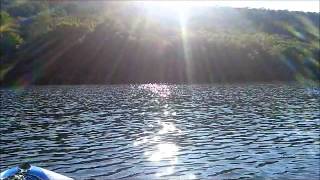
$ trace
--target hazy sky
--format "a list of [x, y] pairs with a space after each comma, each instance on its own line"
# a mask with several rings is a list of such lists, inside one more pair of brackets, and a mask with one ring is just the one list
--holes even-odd
[[259, 8], [271, 9], [280, 10], [300, 11], [313, 12], [319, 12], [320, 4], [319, 5], [319, 0], [309, 0], [305, 1], [297, 0], [290, 0], [292, 1], [286, 0], [279, 1], [271, 0], [267, 1], [263, 0], [239, 1], [228, 1], [228, 0], [223, 2], [221, 1], [215, 1], [210, 3], [216, 4], [222, 6], [242, 7]]
[[222, 6], [237, 7], [260, 8], [279, 10], [299, 11], [312, 12], [319, 12], [320, 5], [319, 0], [307, 0], [303, 1], [299, 0], [284, 0], [280, 1], [272, 0], [240, 0], [236, 1], [232, 0], [223, 0], [225, 1], [220, 0], [214, 1], [215, 0], [209, 1], [181, 1], [178, 0], [174, 1], [140, 1], [144, 4], [148, 6], [154, 6], [158, 7], [165, 6], [163, 7], [176, 6], [174, 7], [185, 6], [189, 7], [194, 6]]

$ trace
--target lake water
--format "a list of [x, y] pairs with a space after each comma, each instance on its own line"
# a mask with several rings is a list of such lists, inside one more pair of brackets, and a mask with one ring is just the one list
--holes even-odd
[[294, 84], [210, 85], [173, 85], [148, 84], [144, 85], [94, 86], [43, 86], [17, 90], [1, 89], [1, 156], [0, 163], [1, 171], [24, 161], [78, 179], [247, 179], [319, 179], [320, 165], [320, 123], [319, 104], [320, 96], [319, 89], [310, 89]]

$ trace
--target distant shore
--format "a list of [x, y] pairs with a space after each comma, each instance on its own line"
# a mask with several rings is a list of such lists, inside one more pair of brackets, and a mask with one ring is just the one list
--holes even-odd
[[[112, 3], [102, 7], [94, 3], [87, 7], [85, 3], [62, 3], [30, 2], [30, 4], [8, 2], [0, 15], [5, 17], [8, 28], [5, 32], [1, 48], [1, 84], [5, 85], [26, 84], [119, 84], [142, 83], [215, 83], [294, 81], [303, 82], [319, 82], [320, 76], [319, 13], [313, 13], [252, 9], [207, 7], [200, 12], [196, 11], [191, 13], [183, 21], [176, 15], [164, 14], [160, 16], [151, 15], [131, 5], [125, 6], [120, 3]], [[27, 13], [21, 9], [33, 7], [38, 7]]]

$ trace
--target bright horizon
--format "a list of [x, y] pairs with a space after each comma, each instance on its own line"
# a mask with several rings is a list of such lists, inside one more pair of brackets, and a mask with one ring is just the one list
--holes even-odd
[[278, 10], [298, 11], [309, 12], [320, 12], [320, 5], [319, 1], [315, 0], [311, 0], [301, 1], [300, 0], [294, 1], [276, 1], [272, 0], [266, 1], [265, 0], [255, 1], [251, 0], [237, 1], [229, 0], [231, 1], [223, 1], [218, 1], [137, 1], [145, 6], [150, 7], [159, 8], [175, 8], [179, 9], [183, 8], [200, 7], [223, 7], [246, 8], [263, 9]]

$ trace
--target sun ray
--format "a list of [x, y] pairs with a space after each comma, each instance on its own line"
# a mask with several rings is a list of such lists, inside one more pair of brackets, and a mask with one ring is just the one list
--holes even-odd
[[192, 54], [190, 44], [188, 41], [189, 41], [189, 33], [187, 27], [187, 21], [186, 12], [184, 11], [180, 11], [179, 14], [179, 20], [181, 33], [181, 37], [182, 43], [184, 60], [186, 65], [186, 69], [187, 81], [190, 82], [192, 81], [191, 76], [192, 78], [191, 72], [192, 74], [191, 66], [190, 64], [192, 60]]

